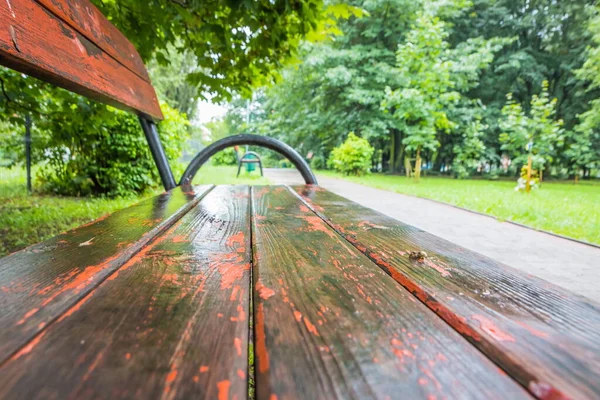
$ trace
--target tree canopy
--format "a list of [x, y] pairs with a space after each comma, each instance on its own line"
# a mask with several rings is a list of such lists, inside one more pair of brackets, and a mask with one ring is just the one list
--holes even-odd
[[[306, 154], [314, 153], [325, 159], [352, 132], [368, 140], [376, 149], [374, 163], [377, 169], [396, 172], [404, 168], [404, 159], [414, 159], [419, 152], [428, 170], [464, 177], [475, 171], [499, 171], [502, 158], [513, 158], [511, 173], [518, 174], [526, 150], [524, 146], [534, 130], [534, 152], [548, 173], [562, 178], [581, 170], [587, 174], [599, 164], [600, 96], [600, 18], [594, 2], [583, 0], [568, 1], [476, 0], [417, 1], [397, 0], [352, 0], [351, 4], [368, 12], [363, 15], [338, 22], [341, 34], [328, 41], [301, 44], [299, 62], [285, 67], [278, 82], [255, 93], [251, 122], [230, 125], [231, 134], [242, 129], [282, 138]], [[239, 113], [239, 103], [234, 101], [226, 118]], [[518, 115], [523, 125], [520, 129], [510, 123]]]

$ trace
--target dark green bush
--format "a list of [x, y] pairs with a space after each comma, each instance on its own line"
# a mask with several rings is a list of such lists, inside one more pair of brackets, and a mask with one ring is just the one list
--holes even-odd
[[315, 156], [311, 159], [310, 164], [311, 168], [316, 170], [323, 169], [324, 169], [326, 165], [326, 161], [324, 157], [322, 156], [316, 155], [318, 156]]
[[287, 159], [281, 159], [283, 160], [279, 160], [278, 165], [279, 168], [290, 168], [294, 165]]
[[374, 149], [366, 139], [358, 137], [352, 132], [350, 132], [345, 142], [341, 145], [335, 148], [331, 153], [328, 162], [328, 167], [333, 169], [346, 175], [354, 175], [359, 176], [370, 173], [371, 163]]
[[211, 157], [212, 164], [217, 166], [222, 165], [237, 165], [237, 160], [234, 148], [228, 148], [219, 152]]
[[[128, 113], [78, 97], [73, 102], [73, 97], [67, 96], [63, 99], [58, 98], [47, 118], [39, 120], [38, 126], [40, 130], [47, 133], [44, 154], [46, 161], [40, 168], [38, 175], [42, 191], [61, 195], [74, 196], [104, 195], [109, 197], [122, 196], [140, 193], [159, 184], [159, 176], [137, 117]], [[187, 137], [189, 123], [186, 116], [164, 104], [160, 104], [166, 119], [158, 125], [159, 134], [167, 156], [172, 163], [176, 177], [181, 175], [180, 169], [174, 161], [179, 158]]]

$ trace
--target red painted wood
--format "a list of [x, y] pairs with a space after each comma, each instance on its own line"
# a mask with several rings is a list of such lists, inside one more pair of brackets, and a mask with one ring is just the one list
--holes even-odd
[[256, 361], [256, 399], [402, 398], [406, 399], [431, 398], [485, 399], [490, 398], [529, 398], [527, 392], [507, 376], [441, 319], [340, 236], [284, 187], [252, 189], [253, 227], [254, 329]]
[[[528, 275], [359, 205], [318, 187], [297, 186], [294, 190], [339, 233], [436, 313], [533, 394], [542, 399], [574, 398], [579, 399], [600, 398], [600, 306], [544, 281]], [[410, 252], [424, 252], [428, 255], [421, 261], [410, 257]]]
[[0, 364], [20, 349], [49, 324], [91, 291], [98, 284], [109, 276], [133, 255], [142, 249], [151, 239], [165, 230], [197, 203], [209, 187], [204, 186], [187, 193], [179, 188], [120, 211], [44, 242], [0, 259], [0, 304], [2, 308], [0, 315]]
[[128, 69], [64, 21], [60, 19], [38, 2], [30, 0], [6, 0], [0, 2], [0, 63], [12, 68], [86, 96], [102, 101], [117, 107], [143, 114], [158, 120], [163, 118], [155, 91], [151, 84]]
[[194, 208], [165, 233], [141, 251], [18, 352], [2, 369], [0, 376], [0, 398], [158, 398], [179, 399], [206, 398], [214, 399], [245, 398], [247, 393], [250, 269], [250, 222], [248, 187], [218, 187], [212, 191]]
[[150, 80], [144, 64], [133, 44], [113, 25], [107, 19], [94, 5], [87, 0], [36, 0], [47, 9], [64, 21], [93, 43], [148, 83]]

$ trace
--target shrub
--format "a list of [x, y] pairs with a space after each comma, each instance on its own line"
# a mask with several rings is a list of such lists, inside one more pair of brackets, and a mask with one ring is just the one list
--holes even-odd
[[222, 165], [237, 165], [237, 160], [234, 148], [228, 148], [219, 152], [212, 157], [212, 164], [217, 166]]
[[[46, 133], [45, 153], [46, 163], [39, 169], [38, 176], [42, 191], [61, 195], [74, 196], [104, 195], [109, 197], [124, 196], [143, 192], [158, 185], [160, 181], [159, 176], [137, 117], [131, 114], [81, 98], [66, 97], [61, 101], [57, 101], [47, 119], [39, 120], [39, 128]], [[180, 156], [188, 134], [189, 123], [186, 116], [165, 104], [160, 104], [165, 118], [158, 126], [159, 134], [167, 156], [174, 166], [178, 168], [176, 161]], [[173, 173], [179, 176], [181, 172], [176, 169]]]
[[350, 132], [345, 142], [338, 147], [334, 148], [330, 155], [328, 162], [328, 166], [346, 175], [352, 175], [361, 176], [370, 172], [372, 156], [375, 150], [366, 139], [358, 137], [352, 132]]
[[311, 159], [310, 164], [311, 168], [317, 170], [324, 169], [326, 164], [325, 159], [323, 156], [317, 155]]
[[293, 166], [291, 162], [287, 159], [283, 159], [278, 161], [278, 167], [281, 168], [290, 168]]

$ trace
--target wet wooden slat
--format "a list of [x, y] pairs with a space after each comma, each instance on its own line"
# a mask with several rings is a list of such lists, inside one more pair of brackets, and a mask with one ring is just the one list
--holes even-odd
[[178, 188], [120, 211], [46, 241], [0, 259], [0, 364], [28, 342], [49, 323], [63, 313], [119, 267], [156, 235], [162, 232], [195, 205], [211, 187], [205, 186], [186, 190]]
[[87, 0], [36, 0], [47, 9], [64, 21], [108, 54], [147, 82], [151, 82], [144, 64], [133, 44], [113, 25], [107, 19], [94, 5]]
[[5, 399], [22, 398], [153, 398], [184, 399], [195, 398], [244, 399], [247, 393], [250, 269], [250, 224], [248, 187], [218, 187], [201, 200], [199, 204], [172, 227], [134, 257], [9, 360], [0, 373], [0, 397]]
[[0, 63], [14, 69], [52, 83], [88, 97], [159, 120], [163, 118], [154, 89], [150, 83], [134, 73], [40, 3], [32, 0], [6, 0], [0, 2]]
[[253, 188], [252, 195], [253, 220], [252, 224], [256, 371], [256, 399], [407, 398], [473, 398], [529, 398], [527, 392], [507, 376], [455, 331], [377, 266], [337, 234], [285, 187]]
[[[544, 281], [528, 275], [359, 205], [318, 187], [298, 186], [294, 190], [338, 232], [412, 293], [533, 394], [542, 399], [572, 398], [591, 399], [600, 397], [600, 306]], [[421, 260], [410, 258], [410, 252], [424, 251], [428, 256]]]

